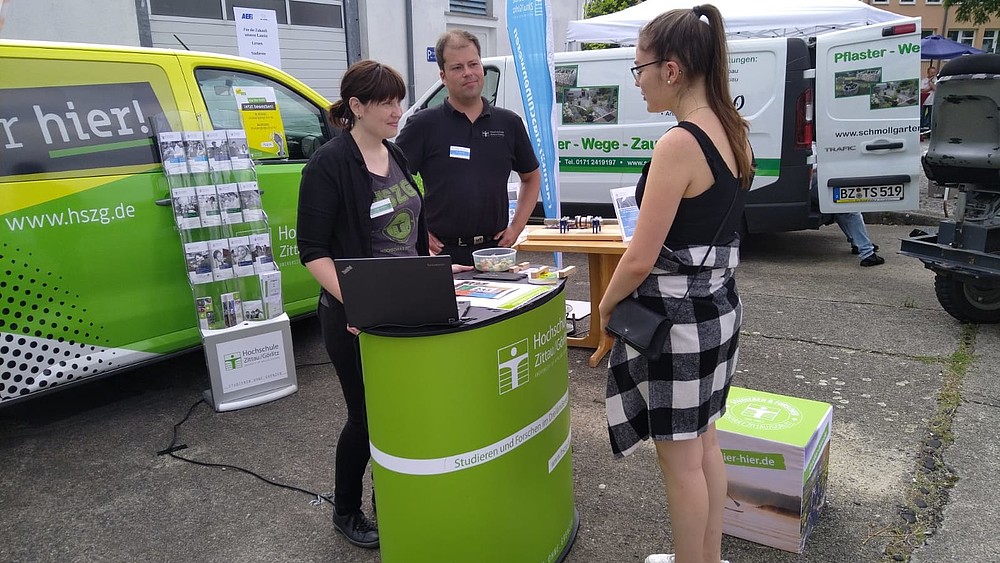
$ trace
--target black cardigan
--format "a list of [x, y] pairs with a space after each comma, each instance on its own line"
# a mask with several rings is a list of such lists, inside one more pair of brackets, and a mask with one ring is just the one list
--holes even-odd
[[[370, 211], [374, 198], [373, 182], [359, 148], [351, 135], [346, 132], [325, 143], [309, 160], [303, 169], [299, 192], [297, 227], [297, 241], [301, 264], [321, 258], [357, 258], [372, 257], [371, 239], [372, 227]], [[428, 237], [423, 206], [423, 197], [420, 193], [421, 209], [417, 222], [418, 234], [416, 245], [417, 254], [429, 255]], [[391, 142], [384, 139], [383, 143], [408, 180], [416, 188], [417, 184], [408, 170], [405, 158], [401, 150]]]

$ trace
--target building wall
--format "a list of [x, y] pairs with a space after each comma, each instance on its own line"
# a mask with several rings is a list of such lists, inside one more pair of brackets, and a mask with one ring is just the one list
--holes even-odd
[[[487, 0], [489, 14], [485, 16], [460, 14], [449, 10], [450, 0], [412, 0], [413, 42], [409, 50], [406, 44], [406, 0], [362, 0], [359, 9], [363, 56], [384, 62], [399, 70], [409, 84], [414, 83], [414, 98], [418, 97], [438, 80], [439, 72], [436, 62], [427, 61], [427, 48], [433, 48], [439, 35], [448, 30], [457, 28], [467, 30], [479, 37], [483, 57], [511, 54], [506, 22], [506, 2], [502, 0]], [[584, 0], [551, 0], [554, 43], [554, 51], [566, 51], [566, 30], [569, 21], [582, 17]], [[411, 81], [407, 73], [407, 57], [412, 57], [414, 74]]]
[[956, 39], [950, 35], [954, 32], [963, 32], [959, 38], [962, 42], [992, 52], [1000, 52], [1000, 18], [995, 18], [985, 24], [977, 26], [969, 22], [961, 22], [956, 19], [957, 7], [952, 7], [947, 10], [947, 20], [945, 20], [946, 11], [942, 0], [865, 0], [872, 6], [910, 17], [920, 17], [923, 35], [937, 34]]
[[[435, 62], [427, 61], [427, 49], [432, 48], [441, 33], [454, 28], [465, 29], [480, 37], [483, 57], [511, 54], [506, 23], [506, 0], [487, 0], [489, 15], [483, 16], [462, 14], [450, 11], [450, 0], [412, 0], [413, 39], [411, 46], [406, 43], [406, 0], [359, 0], [360, 37], [363, 57], [375, 59], [388, 64], [400, 71], [408, 85], [413, 84], [413, 96], [418, 97], [438, 80], [438, 68]], [[148, 13], [148, 3], [144, 0], [0, 0], [7, 3], [5, 25], [0, 32], [1, 38], [70, 41], [137, 46], [141, 44], [136, 5], [141, 5], [144, 13]], [[569, 21], [582, 18], [584, 0], [551, 0], [554, 48], [557, 52], [567, 50], [565, 36]], [[408, 73], [408, 60], [412, 60], [413, 76]], [[355, 33], [345, 21], [346, 33]], [[154, 44], [165, 46], [171, 42], [158, 42], [154, 40]], [[221, 53], [233, 49], [219, 49]]]
[[136, 5], [136, 0], [100, 0], [100, 10], [90, 1], [44, 0], [5, 0], [5, 23], [0, 32], [0, 38], [11, 39], [78, 42], [136, 46], [140, 44]]

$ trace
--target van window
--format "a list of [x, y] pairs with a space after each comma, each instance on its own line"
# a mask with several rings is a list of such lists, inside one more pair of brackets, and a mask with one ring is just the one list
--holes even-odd
[[274, 89], [288, 145], [289, 159], [296, 160], [306, 159], [309, 155], [303, 152], [303, 145], [310, 146], [322, 144], [322, 140], [328, 138], [324, 124], [323, 111], [308, 100], [285, 86], [271, 79], [257, 75], [229, 70], [203, 68], [196, 70], [195, 75], [209, 114], [209, 118], [214, 129], [237, 129], [242, 128], [239, 112], [232, 90], [233, 86], [252, 87], [270, 87]]
[[[500, 71], [497, 67], [492, 66], [484, 67], [485, 76], [484, 87], [482, 95], [494, 106], [497, 102]], [[441, 105], [448, 94], [447, 89], [442, 85], [426, 102], [422, 108], [431, 108]]]

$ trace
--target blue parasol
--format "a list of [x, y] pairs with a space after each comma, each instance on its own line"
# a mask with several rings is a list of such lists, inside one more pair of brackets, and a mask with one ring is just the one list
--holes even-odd
[[950, 59], [958, 57], [962, 55], [984, 53], [984, 51], [968, 45], [954, 41], [939, 35], [931, 35], [921, 40], [921, 59], [925, 60], [934, 59]]

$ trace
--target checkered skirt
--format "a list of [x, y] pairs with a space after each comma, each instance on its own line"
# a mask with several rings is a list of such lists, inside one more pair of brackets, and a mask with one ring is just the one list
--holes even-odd
[[[742, 319], [742, 308], [733, 273], [739, 261], [739, 237], [729, 244], [710, 247], [702, 245], [671, 249], [663, 248], [651, 273], [633, 293], [645, 305], [666, 315], [674, 322], [659, 361], [650, 361], [619, 339], [610, 351], [606, 404], [610, 440], [615, 457], [625, 457], [637, 448], [641, 440], [678, 440], [693, 439], [706, 431], [709, 425], [724, 414], [726, 400], [738, 357], [738, 337]], [[708, 253], [707, 259], [699, 272], [699, 265]]]

